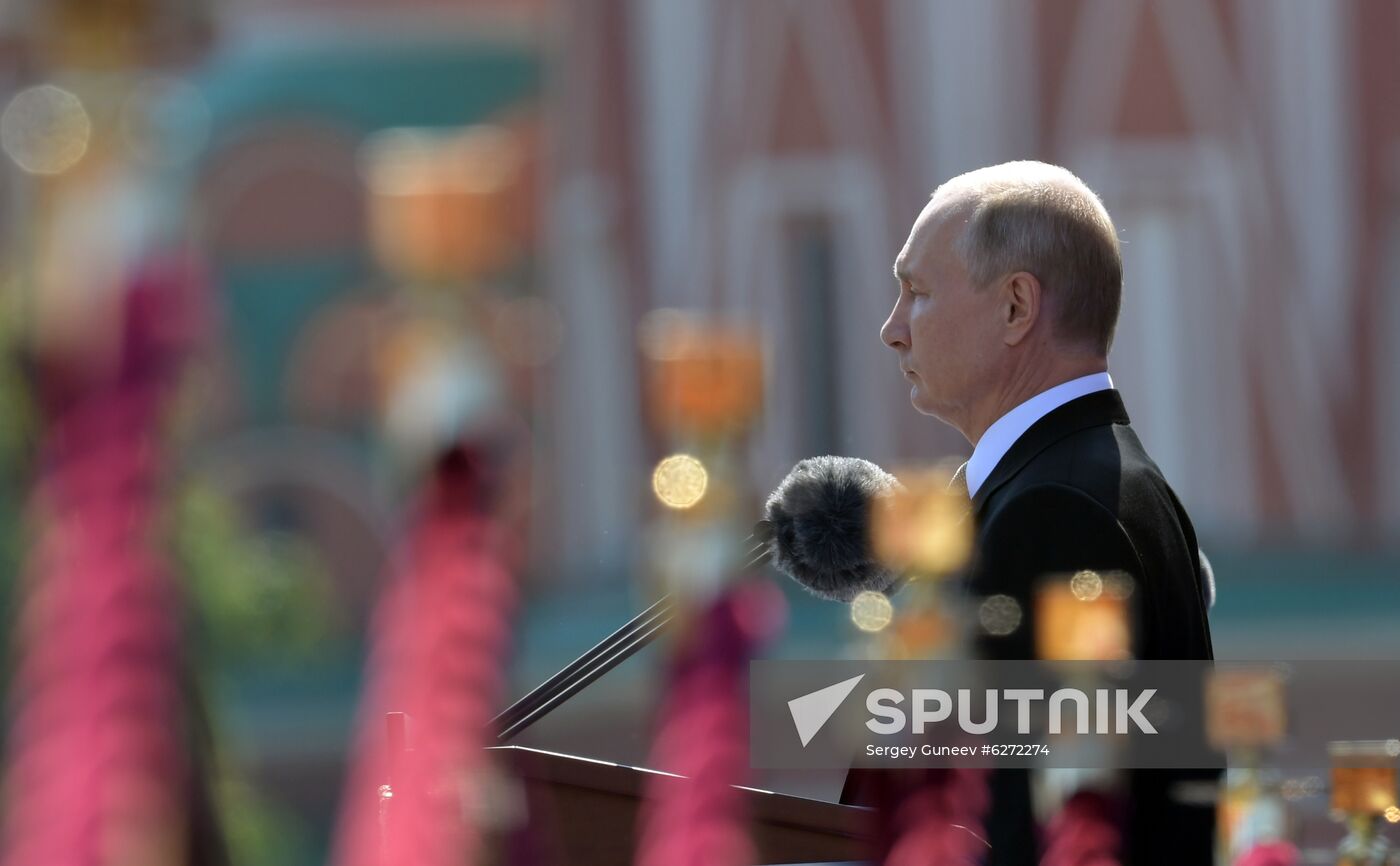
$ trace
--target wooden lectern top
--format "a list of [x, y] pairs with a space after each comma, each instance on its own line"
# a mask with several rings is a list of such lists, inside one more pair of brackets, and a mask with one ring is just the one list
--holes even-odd
[[[631, 863], [634, 854], [637, 816], [647, 782], [659, 777], [673, 779], [676, 784], [689, 784], [689, 779], [669, 773], [517, 746], [503, 746], [490, 748], [513, 767], [516, 777], [524, 782], [528, 806], [546, 827], [551, 827], [564, 861], [575, 866]], [[751, 831], [760, 864], [782, 864], [865, 860], [867, 856], [871, 810], [741, 786], [752, 823]]]

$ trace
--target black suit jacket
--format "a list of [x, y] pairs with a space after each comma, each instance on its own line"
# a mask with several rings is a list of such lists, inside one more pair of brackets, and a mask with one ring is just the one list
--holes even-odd
[[[1043, 576], [1087, 570], [1128, 572], [1135, 584], [1134, 656], [1141, 659], [1213, 659], [1197, 540], [1188, 515], [1133, 431], [1118, 392], [1110, 390], [1079, 397], [1050, 412], [1029, 428], [1003, 457], [972, 499], [977, 541], [967, 583], [973, 598], [1001, 594], [1017, 599], [1024, 614], [1021, 626], [1006, 637], [980, 635], [974, 642], [978, 655], [992, 659], [1035, 659], [1034, 589]], [[1214, 812], [1208, 807], [1178, 805], [1171, 795], [1178, 782], [1215, 779], [1216, 772], [1134, 771], [1128, 777], [1129, 813], [1125, 818], [1124, 866], [1205, 866], [1213, 861]], [[1040, 848], [1034, 831], [1028, 773], [1023, 770], [997, 770], [991, 777], [992, 808], [985, 827], [992, 846], [987, 866], [1035, 866]], [[861, 773], [851, 772], [842, 801], [863, 801]]]
[[[1134, 656], [1141, 659], [1213, 659], [1198, 541], [1187, 513], [1134, 432], [1117, 391], [1108, 390], [1076, 398], [1041, 418], [1011, 447], [973, 497], [977, 554], [967, 583], [974, 598], [1003, 593], [1017, 599], [1023, 612], [1022, 626], [1004, 638], [982, 634], [975, 642], [979, 656], [995, 659], [1035, 658], [1034, 588], [1044, 576], [1086, 570], [1127, 572], [1134, 579]], [[1130, 866], [1211, 863], [1215, 815], [1209, 807], [1181, 805], [1172, 794], [1185, 782], [1215, 779], [1215, 772], [1136, 771], [1129, 773], [1124, 862]], [[995, 771], [992, 781], [993, 807], [986, 826], [993, 848], [988, 866], [1032, 866], [1037, 860], [1026, 771]]]
[[1118, 393], [1110, 389], [1075, 399], [1044, 416], [1016, 441], [980, 487], [973, 501], [977, 529], [976, 558], [968, 585], [975, 596], [1006, 594], [1018, 600], [1026, 617], [1022, 627], [1005, 637], [980, 636], [977, 649], [985, 658], [1034, 659], [1033, 589], [1043, 576], [1086, 569], [1127, 572], [1135, 582], [1134, 656], [1141, 659], [1213, 659], [1197, 539], [1188, 515], [1132, 429]]

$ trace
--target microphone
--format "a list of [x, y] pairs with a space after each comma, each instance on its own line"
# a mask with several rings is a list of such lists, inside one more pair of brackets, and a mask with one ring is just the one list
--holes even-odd
[[890, 592], [898, 586], [899, 576], [884, 566], [873, 554], [870, 539], [871, 510], [876, 498], [894, 493], [901, 486], [895, 478], [875, 464], [859, 458], [824, 456], [801, 460], [769, 497], [765, 505], [765, 516], [755, 529], [755, 537], [769, 536], [768, 550], [773, 566], [822, 599], [848, 602], [864, 591]]
[[[849, 602], [862, 591], [892, 592], [900, 580], [874, 557], [870, 542], [870, 511], [876, 497], [888, 495], [901, 488], [897, 479], [874, 464], [858, 458], [825, 456], [801, 460], [766, 501], [765, 513], [746, 542], [744, 571], [768, 562], [821, 598]], [[664, 633], [675, 617], [676, 603], [668, 594], [491, 720], [499, 742], [508, 741]]]

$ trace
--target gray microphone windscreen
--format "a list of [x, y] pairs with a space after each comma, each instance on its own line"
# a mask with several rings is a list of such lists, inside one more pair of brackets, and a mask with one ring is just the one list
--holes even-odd
[[893, 493], [900, 483], [877, 465], [859, 458], [824, 456], [801, 460], [766, 500], [765, 519], [771, 526], [770, 550], [774, 566], [820, 597], [847, 602], [863, 591], [889, 592], [899, 577], [875, 558], [870, 543], [871, 506], [876, 497]]

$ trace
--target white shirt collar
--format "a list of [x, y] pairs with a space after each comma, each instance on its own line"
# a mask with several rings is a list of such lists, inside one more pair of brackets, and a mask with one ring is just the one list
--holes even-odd
[[978, 442], [967, 464], [966, 474], [969, 496], [973, 497], [1014, 443], [1037, 421], [1055, 409], [1077, 398], [1114, 387], [1108, 372], [1101, 372], [1074, 379], [1053, 387], [1023, 402], [1001, 417], [988, 428]]

